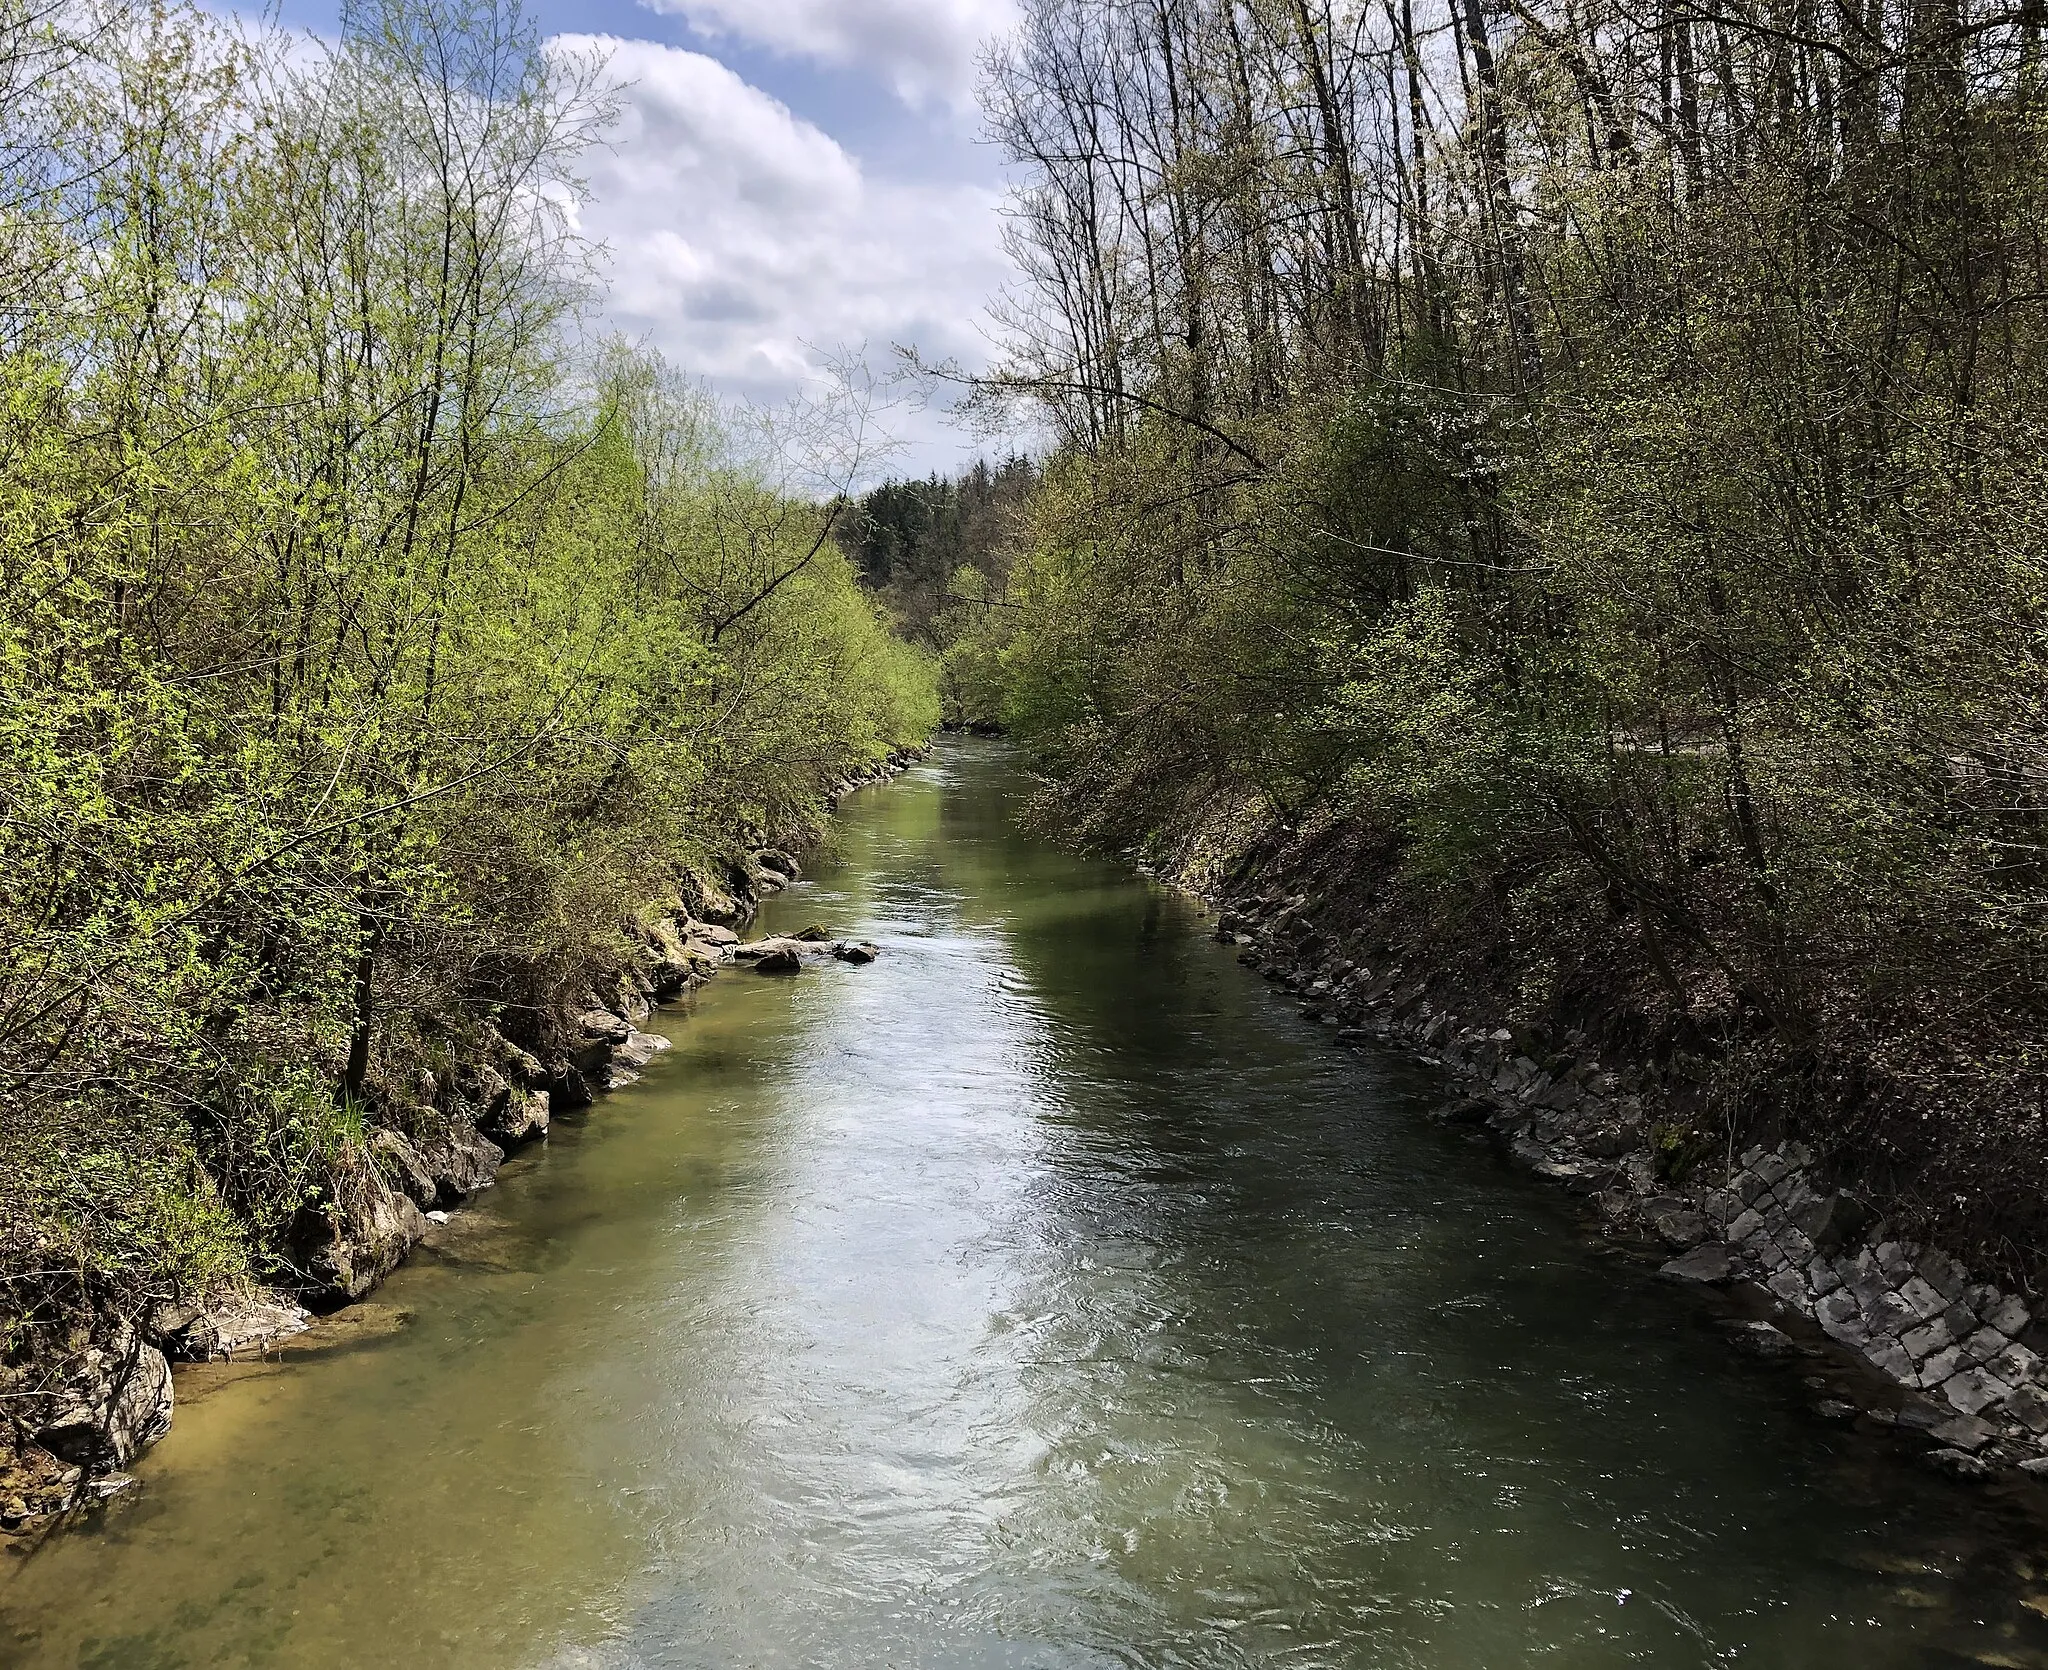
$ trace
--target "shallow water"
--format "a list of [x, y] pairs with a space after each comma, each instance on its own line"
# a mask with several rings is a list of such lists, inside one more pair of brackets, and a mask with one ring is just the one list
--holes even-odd
[[141, 1464], [142, 1497], [0, 1569], [0, 1664], [43, 1667], [349, 1667], [932, 1666], [1456, 1667], [2048, 1665], [2048, 1549], [2019, 1505], [1878, 1460], [1863, 1440], [1809, 1416], [1801, 1369], [1736, 1360], [1700, 1306], [1584, 1237], [1566, 1205], [1422, 1117], [1437, 1081], [1398, 1059], [1341, 1052], [1207, 938], [1196, 910], [1136, 878], [1021, 837], [1010, 818], [1022, 781], [1001, 745], [964, 743], [843, 811], [836, 864], [770, 905], [770, 928], [820, 921], [884, 947], [872, 968], [826, 967], [783, 982], [734, 972], [663, 1023], [678, 1046], [635, 1085], [517, 1162], [359, 1315], [355, 1340], [292, 1364], [190, 1374], [173, 1434]]

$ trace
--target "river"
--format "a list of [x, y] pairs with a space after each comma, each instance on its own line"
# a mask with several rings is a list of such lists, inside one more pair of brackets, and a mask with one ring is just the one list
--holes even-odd
[[898, 783], [849, 800], [818, 878], [770, 902], [769, 929], [819, 922], [878, 942], [881, 960], [778, 980], [732, 972], [661, 1023], [676, 1045], [646, 1076], [514, 1163], [321, 1352], [187, 1374], [174, 1432], [139, 1465], [140, 1498], [0, 1569], [0, 1664], [103, 1670], [437, 1666], [457, 1670], [638, 1670], [642, 1667], [1507, 1667], [2048, 1665], [2048, 1550], [2014, 1505], [1901, 1465], [1812, 1415], [1800, 1369], [1738, 1358], [1702, 1306], [1585, 1234], [1571, 1206], [1422, 1115], [1440, 1086], [1419, 1064], [1339, 1049], [1208, 937], [1198, 909], [1116, 866], [1074, 858], [1015, 829], [1023, 778], [1002, 745], [956, 741]]

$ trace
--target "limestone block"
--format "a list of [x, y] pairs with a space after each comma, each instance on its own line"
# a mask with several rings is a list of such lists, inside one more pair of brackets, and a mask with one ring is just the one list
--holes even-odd
[[1979, 1368], [1963, 1370], [1941, 1386], [1943, 1394], [1954, 1407], [1966, 1414], [1974, 1415], [1986, 1407], [2009, 1396], [2014, 1388]]
[[1916, 1272], [1899, 1289], [1900, 1297], [1910, 1306], [1916, 1317], [1923, 1321], [1937, 1317], [1946, 1309], [1947, 1303], [1943, 1295]]
[[1908, 1352], [1918, 1362], [1953, 1347], [1954, 1341], [1945, 1323], [1938, 1317], [1901, 1337]]
[[1935, 1389], [1960, 1372], [1965, 1366], [1960, 1348], [1951, 1344], [1930, 1356], [1922, 1366], [1918, 1383], [1925, 1389]]
[[1784, 1304], [1803, 1313], [1811, 1311], [1811, 1304], [1802, 1272], [1788, 1264], [1770, 1277], [1766, 1284], [1768, 1290]]
[[2022, 1385], [2016, 1388], [2005, 1404], [2012, 1416], [2036, 1434], [2048, 1433], [2048, 1397], [2037, 1386]]

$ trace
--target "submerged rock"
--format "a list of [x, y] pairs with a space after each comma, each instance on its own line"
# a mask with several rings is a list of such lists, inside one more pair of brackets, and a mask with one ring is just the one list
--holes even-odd
[[1731, 1281], [1739, 1271], [1734, 1252], [1725, 1243], [1707, 1243], [1665, 1263], [1658, 1272], [1663, 1278], [1684, 1283], [1715, 1285]]
[[1772, 1358], [1788, 1356], [1797, 1349], [1792, 1339], [1769, 1321], [1751, 1320], [1737, 1324], [1730, 1329], [1730, 1336], [1739, 1348], [1757, 1356]]
[[1965, 1479], [1982, 1479], [1991, 1472], [1986, 1463], [1964, 1450], [1952, 1447], [1935, 1450], [1929, 1458], [1930, 1464], [1952, 1476]]
[[857, 966], [863, 966], [873, 963], [879, 955], [879, 949], [871, 943], [861, 942], [857, 943], [843, 942], [834, 947], [834, 955], [838, 960]]
[[1970, 1415], [1959, 1415], [1929, 1430], [1929, 1437], [1941, 1445], [1974, 1453], [1998, 1436], [1997, 1430], [1985, 1421]]
[[61, 1512], [72, 1504], [81, 1487], [85, 1469], [64, 1462], [33, 1445], [17, 1453], [0, 1436], [0, 1532], [11, 1532], [31, 1527], [40, 1520]]

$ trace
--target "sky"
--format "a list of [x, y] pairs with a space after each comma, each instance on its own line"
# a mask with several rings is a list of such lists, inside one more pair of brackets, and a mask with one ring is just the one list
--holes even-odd
[[[995, 152], [981, 140], [974, 95], [980, 46], [1015, 22], [1011, 0], [528, 0], [530, 15], [564, 46], [604, 52], [625, 108], [608, 147], [586, 158], [582, 230], [607, 247], [608, 296], [600, 322], [652, 346], [724, 395], [772, 403], [790, 397], [835, 356], [863, 352], [876, 372], [889, 372], [896, 343], [977, 369], [990, 354], [986, 307], [1009, 271], [1000, 247], [1001, 170]], [[882, 419], [902, 444], [883, 469], [888, 474], [948, 473], [1005, 444], [957, 429], [938, 406], [896, 405]], [[337, 26], [338, 0], [282, 0], [281, 21], [331, 34]]]

